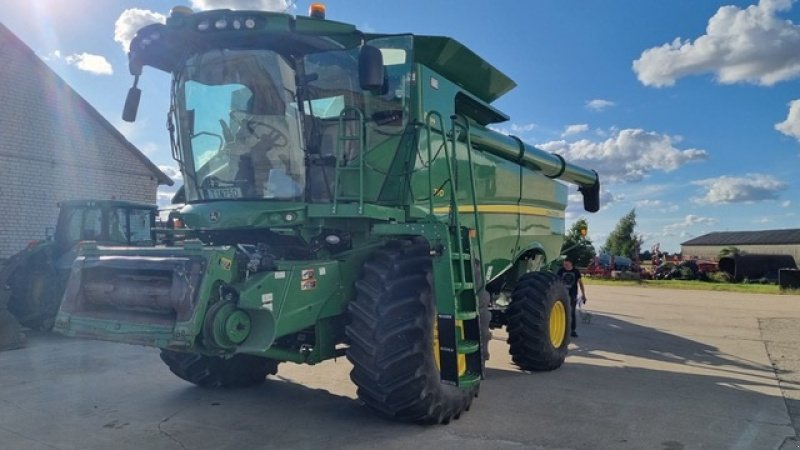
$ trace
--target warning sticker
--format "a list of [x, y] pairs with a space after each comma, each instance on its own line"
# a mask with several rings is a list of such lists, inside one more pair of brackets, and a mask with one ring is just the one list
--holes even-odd
[[282, 271], [278, 271], [280, 272], [275, 272], [275, 279], [284, 279], [286, 276], [286, 272]]
[[301, 275], [300, 286], [301, 290], [311, 290], [316, 289], [317, 283], [315, 277], [315, 269], [304, 269], [301, 271]]
[[229, 271], [231, 270], [232, 262], [231, 258], [221, 257], [219, 261], [220, 266], [224, 269], [224, 270]]
[[321, 267], [320, 269], [319, 267], [319, 275], [322, 276], [326, 275], [326, 269], [325, 267]]
[[267, 309], [271, 311], [273, 307], [273, 293], [264, 293], [261, 297], [262, 304], [262, 308]]

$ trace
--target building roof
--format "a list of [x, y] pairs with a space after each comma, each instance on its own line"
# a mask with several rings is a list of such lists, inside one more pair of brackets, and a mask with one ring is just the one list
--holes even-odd
[[19, 50], [19, 54], [28, 59], [31, 64], [38, 66], [44, 76], [51, 78], [58, 87], [64, 92], [65, 96], [75, 107], [83, 110], [104, 128], [149, 169], [161, 185], [173, 185], [174, 181], [162, 171], [137, 148], [131, 143], [107, 120], [90, 104], [62, 79], [46, 64], [37, 56], [33, 50], [29, 47], [3, 24], [0, 22], [0, 45], [14, 47]]
[[714, 232], [700, 236], [680, 244], [683, 246], [725, 246], [748, 245], [783, 245], [800, 244], [800, 229], [783, 229], [781, 230], [745, 231], [729, 232]]

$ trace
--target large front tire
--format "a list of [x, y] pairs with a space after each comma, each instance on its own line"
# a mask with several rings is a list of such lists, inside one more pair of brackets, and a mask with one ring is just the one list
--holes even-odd
[[507, 311], [507, 326], [509, 349], [513, 362], [523, 370], [532, 371], [547, 371], [559, 368], [565, 360], [569, 343], [570, 321], [570, 307], [568, 294], [563, 284], [553, 273], [533, 272], [524, 275], [518, 281], [512, 294], [512, 299]]
[[[358, 388], [358, 398], [369, 407], [385, 416], [396, 420], [431, 424], [447, 423], [468, 409], [478, 392], [478, 385], [464, 389], [442, 383], [434, 352], [434, 323], [436, 312], [432, 281], [432, 265], [429, 244], [423, 239], [393, 241], [364, 264], [362, 279], [356, 282], [357, 297], [347, 306], [351, 321], [346, 330], [351, 343], [346, 355], [353, 365], [351, 378]], [[486, 321], [483, 345], [487, 346], [488, 325]]]
[[244, 354], [237, 354], [228, 358], [167, 350], [161, 350], [161, 359], [175, 375], [184, 380], [199, 386], [209, 388], [230, 388], [251, 386], [263, 383], [268, 375], [277, 373], [278, 362], [267, 358]]

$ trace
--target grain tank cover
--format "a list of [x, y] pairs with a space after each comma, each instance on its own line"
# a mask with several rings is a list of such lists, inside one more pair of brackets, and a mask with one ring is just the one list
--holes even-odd
[[450, 80], [461, 86], [474, 95], [487, 103], [491, 103], [515, 87], [516, 83], [503, 73], [462, 44], [451, 38], [435, 36], [424, 36], [414, 35], [414, 52], [416, 62], [420, 63], [429, 67]]

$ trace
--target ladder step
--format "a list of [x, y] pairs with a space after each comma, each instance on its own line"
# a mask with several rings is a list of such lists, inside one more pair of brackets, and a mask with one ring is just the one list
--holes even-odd
[[470, 260], [472, 256], [468, 253], [461, 253], [455, 252], [450, 254], [453, 260]]
[[464, 340], [459, 339], [457, 345], [457, 350], [459, 354], [470, 354], [474, 353], [478, 351], [480, 347], [480, 343], [478, 341]]
[[459, 388], [469, 388], [477, 384], [481, 381], [481, 376], [478, 374], [468, 372], [458, 378], [458, 384]]
[[340, 138], [339, 136], [339, 141], [350, 141], [361, 140], [361, 136], [341, 136]]
[[458, 311], [456, 314], [456, 320], [460, 320], [464, 321], [473, 320], [477, 318], [478, 317], [478, 313], [474, 311]]
[[468, 282], [456, 282], [455, 284], [454, 282], [454, 287], [457, 292], [474, 289], [474, 283]]

